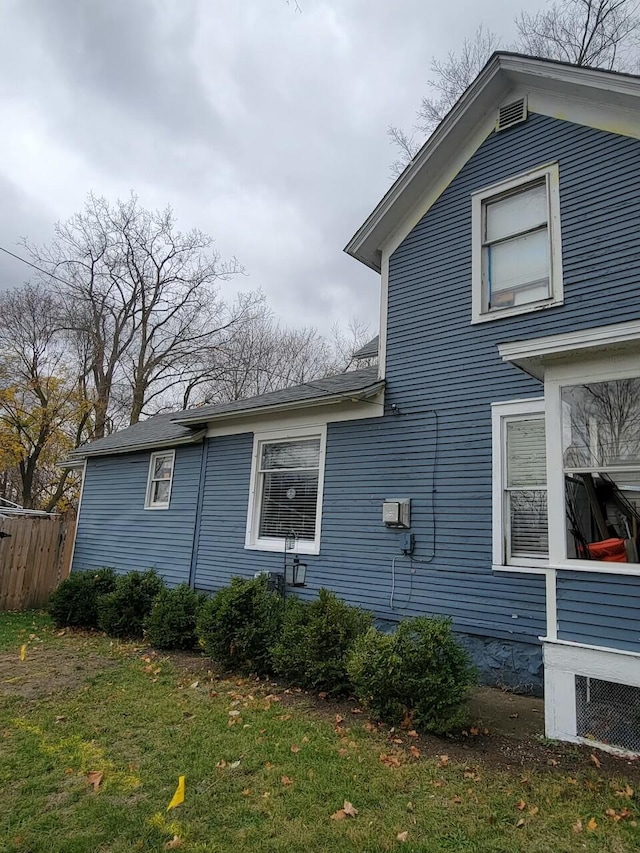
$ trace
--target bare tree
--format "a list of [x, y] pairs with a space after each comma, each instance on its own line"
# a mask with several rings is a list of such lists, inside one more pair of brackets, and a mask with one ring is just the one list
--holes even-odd
[[212, 247], [212, 239], [197, 229], [184, 233], [177, 230], [171, 208], [153, 212], [141, 207], [136, 196], [113, 204], [90, 193], [83, 211], [55, 227], [55, 240], [43, 249], [24, 243], [37, 264], [67, 283], [57, 286], [62, 306], [62, 323], [84, 361], [94, 403], [94, 438], [101, 438], [115, 426], [133, 424], [175, 386], [187, 384], [201, 372], [201, 354], [220, 344], [237, 325], [247, 321], [252, 309], [251, 298], [235, 304], [239, 311], [234, 311], [220, 298], [218, 283], [244, 271], [235, 258], [225, 263]]
[[640, 4], [634, 0], [563, 0], [549, 8], [535, 13], [521, 12], [515, 21], [518, 33], [518, 49], [526, 53], [567, 62], [578, 65], [621, 70], [634, 70], [637, 66], [638, 36], [640, 25], [638, 14]]
[[[640, 25], [640, 2], [636, 0], [561, 0], [536, 13], [521, 12], [515, 19], [517, 38], [512, 50], [540, 57], [569, 62], [576, 65], [631, 71], [638, 68]], [[433, 57], [430, 66], [432, 76], [428, 82], [429, 93], [423, 97], [411, 132], [392, 126], [388, 128], [388, 135], [399, 156], [391, 165], [392, 176], [397, 177], [414, 157], [426, 137], [430, 135], [472, 82], [501, 42], [501, 38], [481, 25], [471, 39], [465, 39], [459, 51], [449, 53], [445, 61]]]

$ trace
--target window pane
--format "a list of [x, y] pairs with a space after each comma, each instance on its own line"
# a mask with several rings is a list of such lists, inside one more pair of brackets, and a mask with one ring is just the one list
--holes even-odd
[[536, 419], [507, 422], [506, 427], [507, 453], [507, 487], [521, 487], [542, 486], [546, 485], [546, 460], [545, 425], [543, 417]]
[[509, 304], [519, 304], [549, 298], [549, 257], [548, 232], [546, 228], [540, 231], [502, 243], [484, 247], [483, 252], [483, 278], [488, 289], [488, 300], [491, 307], [505, 306]]
[[524, 490], [509, 492], [510, 516], [510, 530], [511, 534], [510, 549], [511, 556], [527, 554], [537, 556], [544, 556], [548, 554], [548, 530], [547, 497], [546, 491], [536, 490]]
[[486, 203], [485, 210], [485, 242], [489, 242], [524, 232], [548, 222], [546, 181], [537, 186], [518, 192], [496, 201]]
[[261, 461], [261, 470], [296, 468], [315, 468], [319, 467], [320, 439], [301, 440], [286, 442], [269, 443], [262, 446]]
[[152, 488], [152, 503], [167, 503], [169, 499], [170, 482], [167, 480], [159, 480], [154, 482]]
[[162, 456], [160, 457], [156, 457], [154, 463], [154, 468], [153, 479], [170, 479], [172, 471], [172, 456]]
[[601, 472], [597, 474], [566, 474], [565, 481], [567, 532], [567, 557], [608, 562], [623, 562], [638, 563], [640, 519], [640, 470], [635, 472]]
[[562, 402], [564, 463], [566, 468], [591, 468], [595, 471], [602, 467], [633, 464], [640, 464], [640, 378], [628, 379], [566, 387], [562, 391]]
[[318, 472], [301, 472], [277, 472], [263, 474], [263, 480], [261, 513], [259, 529], [259, 537], [271, 537], [282, 538], [294, 534], [299, 540], [315, 540], [316, 510], [318, 491]]

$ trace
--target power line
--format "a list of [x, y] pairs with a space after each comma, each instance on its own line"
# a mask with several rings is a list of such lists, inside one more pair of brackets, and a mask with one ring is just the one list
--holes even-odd
[[40, 273], [49, 277], [67, 286], [68, 282], [58, 277], [52, 273], [39, 267], [31, 262], [12, 252], [1, 246], [0, 247], [0, 251], [1, 251], [17, 260], [34, 269]]

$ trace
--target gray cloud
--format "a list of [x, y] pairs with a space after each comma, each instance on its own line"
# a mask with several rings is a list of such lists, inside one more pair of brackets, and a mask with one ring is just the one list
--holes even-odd
[[[38, 241], [47, 238], [46, 224], [77, 211], [88, 189], [114, 198], [134, 188], [148, 206], [172, 204], [183, 228], [196, 225], [214, 236], [223, 255], [236, 255], [250, 272], [242, 286], [262, 287], [276, 311], [288, 322], [328, 327], [355, 314], [377, 324], [378, 277], [343, 254], [342, 247], [389, 185], [388, 166], [393, 157], [385, 132], [388, 123], [409, 124], [428, 75], [428, 56], [450, 49], [481, 20], [471, 0], [455, 0], [438, 10], [421, 0], [301, 0], [302, 14], [282, 0], [51, 0], [5, 0], [0, 42], [0, 87], [9, 133], [0, 137], [0, 192], [8, 203], [0, 217], [0, 244], [10, 247], [23, 232]], [[509, 0], [493, 0], [482, 16], [497, 29], [513, 15]], [[15, 269], [0, 257], [0, 282], [15, 278]]]

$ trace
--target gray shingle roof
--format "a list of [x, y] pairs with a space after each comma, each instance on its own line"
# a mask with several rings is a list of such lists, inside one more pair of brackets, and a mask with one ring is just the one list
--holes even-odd
[[379, 335], [377, 335], [372, 340], [353, 353], [353, 358], [357, 360], [377, 357], [379, 352]]
[[205, 406], [154, 416], [104, 438], [79, 447], [70, 454], [68, 462], [75, 463], [87, 456], [123, 453], [145, 448], [159, 447], [200, 441], [203, 437], [205, 424], [220, 418], [254, 414], [306, 405], [316, 405], [344, 397], [350, 399], [366, 399], [381, 390], [384, 383], [378, 379], [377, 368], [372, 367], [354, 371], [238, 401]]
[[268, 393], [247, 399], [197, 408], [174, 414], [175, 421], [184, 424], [201, 423], [222, 416], [226, 416], [270, 408], [277, 408], [299, 403], [321, 402], [327, 399], [356, 395], [361, 398], [368, 391], [375, 392], [377, 386], [382, 387], [378, 379], [378, 370], [375, 366], [356, 371], [353, 371]]

